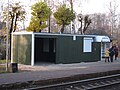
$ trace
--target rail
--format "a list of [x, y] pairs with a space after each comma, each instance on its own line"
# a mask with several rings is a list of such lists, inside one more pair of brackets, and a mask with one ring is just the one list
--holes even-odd
[[23, 90], [93, 90], [94, 89], [95, 90], [99, 88], [103, 88], [109, 86], [117, 84], [120, 84], [120, 74], [117, 74], [113, 75], [107, 76], [95, 78], [83, 80], [70, 82], [57, 84], [44, 86], [32, 88], [26, 89]]

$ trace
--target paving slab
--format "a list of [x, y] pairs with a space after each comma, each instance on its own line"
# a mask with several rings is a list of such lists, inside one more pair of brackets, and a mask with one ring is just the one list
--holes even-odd
[[48, 63], [46, 64], [44, 63], [33, 66], [27, 65], [22, 65], [20, 64], [18, 65], [19, 69], [24, 70], [25, 70], [24, 72], [12, 73], [10, 73], [0, 74], [0, 85], [5, 84], [19, 83], [23, 82], [32, 81], [45, 80], [58, 78], [74, 76], [74, 75], [89, 74], [93, 73], [102, 72], [117, 70], [120, 70], [120, 59], [118, 60], [117, 60], [111, 63], [112, 62], [104, 62], [104, 60], [96, 62], [90, 62], [86, 63], [82, 62], [83, 63], [66, 64], [48, 64]]

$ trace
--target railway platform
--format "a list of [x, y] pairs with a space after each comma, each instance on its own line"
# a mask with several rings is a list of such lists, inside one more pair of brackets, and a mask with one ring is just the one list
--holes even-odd
[[25, 65], [18, 65], [19, 71], [21, 68], [22, 72], [12, 73], [10, 73], [0, 74], [0, 85], [4, 85], [17, 83], [21, 83], [33, 81], [40, 81], [56, 79], [60, 78], [69, 77], [77, 75], [88, 74], [104, 72], [118, 70], [120, 70], [120, 59], [116, 60], [112, 61], [114, 62], [106, 62], [103, 60], [96, 62], [90, 62], [86, 63], [82, 62], [83, 63], [66, 64], [55, 64], [45, 63], [41, 63], [37, 65], [33, 66]]

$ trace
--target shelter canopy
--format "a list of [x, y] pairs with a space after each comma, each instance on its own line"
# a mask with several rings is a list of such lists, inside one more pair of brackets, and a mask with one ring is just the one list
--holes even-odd
[[110, 42], [110, 38], [107, 36], [96, 36], [95, 41], [98, 42]]

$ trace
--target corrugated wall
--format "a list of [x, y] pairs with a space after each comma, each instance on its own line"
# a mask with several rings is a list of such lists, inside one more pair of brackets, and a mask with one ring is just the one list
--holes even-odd
[[13, 35], [13, 61], [19, 63], [23, 64], [27, 64], [30, 65], [31, 63], [31, 50], [32, 40], [32, 36], [30, 35]]
[[[52, 36], [46, 35], [38, 35], [37, 37], [37, 35], [34, 37], [42, 38], [40, 37], [45, 38], [55, 38], [56, 42], [56, 56], [55, 63], [71, 63], [88, 62], [92, 62], [99, 61], [101, 58], [101, 44], [97, 42], [93, 42], [92, 45], [92, 52], [83, 52], [83, 45], [84, 41], [83, 43], [84, 36], [76, 36], [76, 40], [73, 40], [73, 36], [51, 35]], [[31, 64], [31, 51], [32, 39], [32, 35], [26, 34], [27, 35], [22, 34], [24, 35], [17, 35], [13, 36], [13, 58], [14, 62], [16, 62], [24, 64]], [[89, 36], [88, 37], [89, 39]]]
[[[86, 62], [99, 61], [100, 59], [100, 55], [101, 57], [100, 53], [101, 51], [100, 52], [100, 47], [101, 47], [99, 43], [92, 44], [93, 48], [92, 46], [92, 52], [83, 52], [83, 38], [85, 37], [79, 36], [81, 37], [76, 37], [76, 40], [73, 40], [73, 36], [59, 36], [59, 38], [58, 38], [56, 43], [58, 44], [56, 44], [57, 48], [56, 59], [56, 63], [71, 63]], [[97, 56], [94, 56], [95, 55]]]

